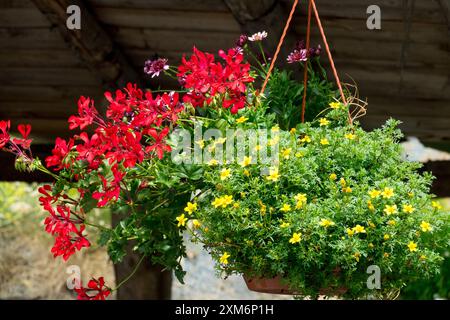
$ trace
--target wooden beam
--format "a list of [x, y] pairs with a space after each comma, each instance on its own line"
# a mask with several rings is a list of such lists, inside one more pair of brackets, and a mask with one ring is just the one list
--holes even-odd
[[[264, 30], [268, 32], [268, 37], [265, 41], [264, 45], [268, 50], [271, 55], [273, 55], [285, 25], [289, 10], [285, 10], [278, 0], [263, 0], [259, 1], [249, 0], [223, 0], [228, 7], [235, 18], [241, 26], [241, 29], [243, 33], [250, 35], [256, 32]], [[296, 40], [293, 26], [294, 22], [284, 41], [284, 43], [281, 49], [279, 62], [278, 60], [276, 65], [282, 65], [285, 63], [287, 55], [292, 48]]]
[[450, 197], [450, 161], [434, 161], [425, 163], [421, 171], [427, 171], [432, 173], [436, 178], [432, 184], [431, 192], [439, 197]]
[[[104, 88], [111, 89], [124, 86], [128, 82], [135, 82], [142, 86], [143, 82], [139, 75], [133, 68], [125, 56], [97, 20], [90, 12], [88, 8], [79, 0], [32, 0], [36, 6], [47, 18], [53, 26], [58, 28], [63, 38], [85, 64], [100, 80]], [[68, 16], [66, 12], [68, 6], [75, 5], [80, 6], [81, 14], [81, 30], [69, 30], [66, 26], [66, 20]]]

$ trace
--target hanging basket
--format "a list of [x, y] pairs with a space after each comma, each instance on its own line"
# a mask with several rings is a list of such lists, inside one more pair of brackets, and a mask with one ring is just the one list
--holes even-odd
[[279, 275], [273, 278], [255, 278], [247, 277], [245, 274], [243, 277], [249, 290], [261, 293], [279, 294], [292, 295], [299, 294], [290, 289], [288, 285], [282, 283], [282, 279]]
[[[272, 278], [254, 277], [250, 277], [243, 275], [246, 284], [248, 289], [255, 292], [273, 294], [294, 295], [298, 295], [302, 292], [291, 289], [286, 283], [281, 276], [276, 276]], [[343, 287], [336, 288], [330, 287], [319, 289], [319, 295], [330, 296], [341, 296], [347, 292], [347, 288]], [[333, 277], [338, 277], [341, 272], [340, 268], [336, 268], [333, 272]]]

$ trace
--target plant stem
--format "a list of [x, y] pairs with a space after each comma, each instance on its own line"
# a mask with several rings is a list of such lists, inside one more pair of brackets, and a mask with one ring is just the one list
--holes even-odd
[[48, 170], [48, 169], [41, 165], [40, 164], [37, 168], [38, 170], [51, 176], [57, 180], [59, 180], [59, 177]]
[[112, 289], [112, 291], [116, 291], [117, 290], [125, 283], [135, 274], [145, 257], [145, 255], [143, 255], [140, 259], [131, 273], [123, 280], [115, 287], [117, 288]]

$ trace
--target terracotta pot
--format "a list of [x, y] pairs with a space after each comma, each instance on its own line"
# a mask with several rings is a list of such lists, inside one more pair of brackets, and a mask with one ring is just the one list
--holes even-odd
[[290, 290], [288, 286], [281, 283], [281, 277], [277, 276], [273, 278], [251, 278], [244, 275], [244, 279], [249, 290], [262, 293], [280, 294], [293, 295], [298, 294], [291, 290]]
[[[279, 294], [292, 295], [296, 295], [301, 294], [297, 291], [291, 290], [288, 285], [282, 283], [282, 279], [279, 275], [273, 278], [251, 278], [244, 275], [244, 279], [249, 290], [262, 293]], [[319, 294], [327, 296], [340, 296], [347, 292], [347, 288], [342, 287], [340, 288], [326, 288], [320, 289]]]

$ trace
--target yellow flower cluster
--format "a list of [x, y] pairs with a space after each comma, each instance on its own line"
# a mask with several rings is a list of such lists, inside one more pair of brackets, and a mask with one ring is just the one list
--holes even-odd
[[296, 195], [295, 194], [294, 198], [296, 202], [296, 209], [300, 209], [305, 205], [307, 201], [307, 197], [306, 194], [300, 193]]
[[350, 229], [351, 228], [347, 228], [346, 231], [349, 237], [353, 236], [355, 234], [362, 233], [366, 233], [365, 227], [358, 224], [356, 226]]
[[230, 195], [227, 195], [217, 198], [216, 197], [212, 203], [212, 204], [215, 208], [222, 207], [220, 208], [225, 208], [233, 202], [233, 197]]

